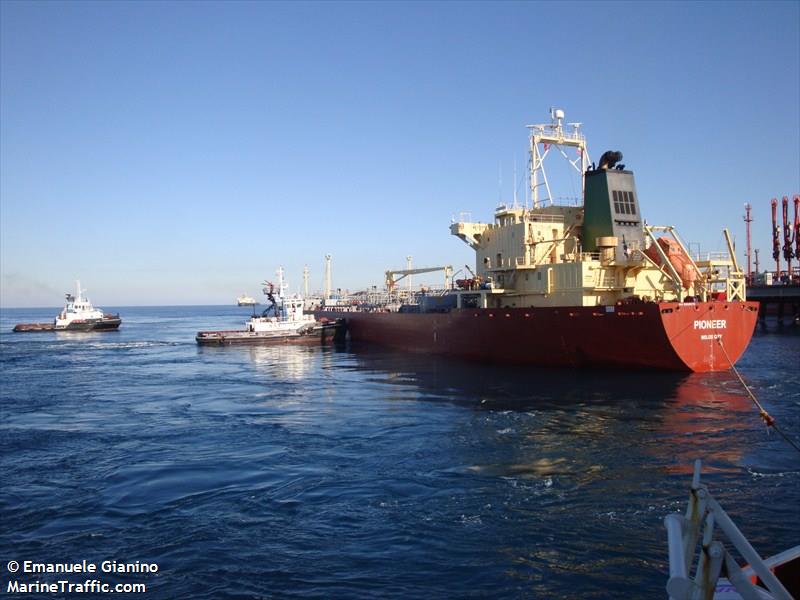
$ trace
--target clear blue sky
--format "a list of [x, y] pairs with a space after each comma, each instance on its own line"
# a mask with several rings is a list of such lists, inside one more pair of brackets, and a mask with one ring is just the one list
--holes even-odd
[[354, 289], [381, 283], [386, 268], [405, 268], [405, 255], [413, 255], [415, 266], [474, 263], [470, 249], [447, 231], [452, 215], [469, 210], [475, 220], [490, 220], [499, 198], [511, 199], [514, 159], [521, 179], [527, 156], [527, 123], [547, 122], [549, 106], [563, 107], [568, 121], [582, 121], [594, 161], [605, 149], [619, 149], [636, 175], [642, 210], [649, 223], [677, 225], [684, 239], [708, 251], [723, 250], [722, 227], [730, 227], [744, 256], [743, 203], [753, 203], [754, 245], [761, 249], [761, 264], [772, 266], [769, 199], [800, 192], [800, 4], [796, 2], [546, 2], [273, 3], [23, 2], [0, 1], [0, 303], [4, 306], [55, 306], [79, 278], [97, 305], [231, 303], [239, 293], [261, 294], [258, 284], [282, 264], [295, 291], [301, 287], [303, 264], [310, 266], [312, 290], [322, 288], [324, 254], [333, 254], [333, 286]]

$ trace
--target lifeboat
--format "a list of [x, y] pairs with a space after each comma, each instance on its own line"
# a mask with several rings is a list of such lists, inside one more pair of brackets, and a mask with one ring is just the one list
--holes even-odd
[[[658, 245], [680, 278], [684, 288], [689, 289], [693, 284], [697, 277], [697, 270], [689, 257], [678, 243], [672, 239], [662, 237], [657, 240]], [[644, 253], [658, 266], [664, 266], [664, 262], [657, 248], [653, 245], [646, 249]]]

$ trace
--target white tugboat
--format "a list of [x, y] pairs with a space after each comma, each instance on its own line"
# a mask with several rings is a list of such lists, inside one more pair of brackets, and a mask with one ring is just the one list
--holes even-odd
[[52, 323], [33, 323], [19, 324], [14, 327], [14, 332], [65, 331], [104, 331], [117, 330], [121, 324], [121, 320], [118, 314], [108, 314], [94, 307], [88, 298], [84, 297], [79, 281], [76, 281], [76, 294], [66, 293], [67, 302], [65, 306]]
[[322, 342], [332, 338], [337, 328], [336, 321], [317, 321], [313, 315], [304, 313], [305, 300], [299, 295], [288, 296], [286, 293], [287, 287], [283, 279], [283, 270], [281, 266], [278, 271], [279, 280], [276, 300], [275, 293], [275, 285], [265, 280], [263, 291], [268, 301], [268, 307], [259, 315], [255, 315], [245, 324], [246, 328], [242, 330], [216, 331], [202, 331], [197, 333], [196, 342], [201, 345], [265, 344], [290, 343], [305, 343]]

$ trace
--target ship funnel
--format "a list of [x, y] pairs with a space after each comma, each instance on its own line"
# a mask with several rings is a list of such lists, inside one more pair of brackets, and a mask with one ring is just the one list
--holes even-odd
[[[600, 164], [606, 167], [588, 171], [585, 175], [584, 215], [582, 242], [584, 251], [604, 253], [606, 248], [614, 247], [615, 261], [624, 262], [631, 251], [644, 249], [644, 235], [634, 180], [632, 172], [612, 167], [616, 160], [621, 159], [621, 152], [609, 151], [604, 154]], [[609, 240], [614, 239], [613, 245]]]
[[601, 156], [598, 169], [613, 169], [617, 163], [621, 161], [624, 155], [619, 151], [607, 151]]

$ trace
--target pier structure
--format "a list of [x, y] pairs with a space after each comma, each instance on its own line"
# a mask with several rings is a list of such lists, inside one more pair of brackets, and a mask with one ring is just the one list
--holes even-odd
[[748, 288], [747, 293], [749, 300], [755, 300], [759, 302], [759, 321], [764, 324], [768, 315], [777, 317], [778, 326], [788, 324], [800, 325], [800, 285], [756, 285]]

